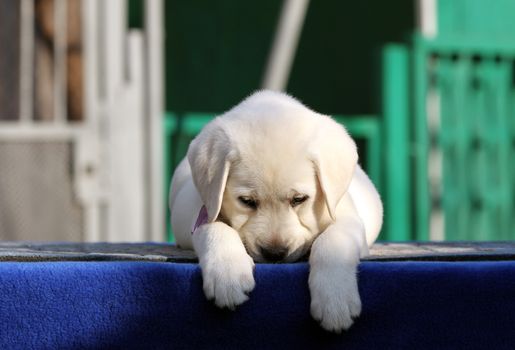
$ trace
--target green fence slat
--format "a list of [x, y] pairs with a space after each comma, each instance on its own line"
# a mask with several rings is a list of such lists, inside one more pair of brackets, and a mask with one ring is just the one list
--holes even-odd
[[510, 184], [509, 172], [510, 162], [510, 149], [511, 145], [510, 138], [509, 119], [514, 117], [509, 115], [508, 110], [510, 91], [510, 85], [512, 81], [512, 62], [508, 60], [496, 60], [488, 65], [492, 71], [492, 93], [493, 97], [495, 122], [492, 128], [490, 137], [495, 144], [493, 151], [495, 154], [495, 167], [491, 168], [491, 177], [489, 187], [495, 190], [489, 191], [490, 201], [496, 205], [495, 211], [490, 219], [493, 225], [496, 224], [500, 239], [509, 239], [511, 235], [510, 230], [511, 203], [510, 194], [513, 193]]
[[443, 188], [441, 200], [445, 219], [445, 238], [456, 240], [466, 239], [469, 231], [470, 215], [469, 207], [463, 204], [470, 201], [468, 187], [469, 174], [467, 170], [470, 139], [470, 93], [469, 89], [471, 77], [471, 61], [469, 56], [440, 58], [440, 64], [442, 68], [440, 72], [442, 79], [446, 81], [446, 87], [441, 92], [441, 128], [440, 133], [444, 134], [443, 138], [447, 143], [442, 147], [443, 155]]
[[[515, 89], [513, 85], [515, 82], [511, 81], [510, 86], [508, 108], [509, 136], [509, 141], [511, 144], [511, 146], [508, 145], [509, 160], [509, 176], [511, 189], [509, 194], [510, 200], [511, 215], [510, 216], [511, 220], [509, 226], [509, 230], [513, 230], [515, 226], [515, 181], [512, 179], [515, 179], [515, 161], [513, 160], [515, 153]], [[512, 60], [510, 70], [511, 71], [510, 76], [515, 76], [514, 68], [515, 60]], [[510, 232], [512, 236], [513, 238], [514, 233]]]
[[515, 115], [511, 114], [509, 109], [510, 89], [513, 79], [513, 60], [501, 60], [500, 65], [499, 86], [501, 90], [498, 95], [499, 113], [501, 120], [501, 124], [499, 127], [501, 131], [501, 137], [499, 149], [500, 175], [500, 192], [502, 200], [501, 219], [501, 231], [502, 229], [501, 239], [508, 240], [513, 238], [512, 228], [510, 224], [511, 217], [515, 212], [512, 208], [512, 198], [515, 197], [515, 189], [513, 185], [514, 177], [510, 177], [510, 167], [513, 162], [513, 154], [511, 151], [512, 140], [510, 138], [510, 119], [515, 119]]
[[470, 56], [464, 56], [459, 58], [455, 64], [457, 84], [456, 123], [455, 129], [457, 136], [456, 140], [457, 148], [457, 155], [458, 171], [456, 175], [460, 193], [459, 196], [460, 202], [458, 208], [457, 224], [460, 236], [467, 237], [468, 232], [470, 232], [470, 207], [462, 204], [469, 202], [470, 198], [467, 184], [469, 179], [468, 162], [470, 139], [469, 132], [471, 120], [470, 115], [470, 94], [472, 63]]
[[497, 65], [492, 58], [488, 58], [482, 63], [483, 73], [485, 77], [485, 109], [482, 118], [482, 127], [484, 131], [483, 142], [484, 146], [483, 157], [484, 166], [481, 170], [483, 177], [481, 184], [481, 196], [483, 205], [481, 215], [481, 232], [477, 232], [479, 239], [484, 240], [490, 239], [491, 233], [500, 234], [500, 218], [498, 217], [500, 208], [499, 197], [499, 192], [500, 186], [497, 172], [499, 171], [499, 155], [498, 151], [499, 139], [499, 122], [501, 117], [498, 109], [497, 96], [499, 92], [497, 74]]
[[[455, 93], [455, 82], [452, 76], [451, 66], [448, 58], [444, 56], [438, 58], [437, 63], [437, 79], [438, 83], [437, 92], [440, 97], [440, 118], [439, 125], [440, 143], [442, 155], [441, 159], [442, 161], [442, 198], [440, 198], [441, 208], [445, 214], [451, 214], [452, 217], [456, 217], [457, 213], [455, 211], [456, 203], [459, 199], [458, 190], [453, 177], [449, 175], [454, 173], [456, 164], [455, 159], [456, 155], [455, 136], [452, 130], [455, 128], [455, 123], [452, 117], [456, 114], [454, 105], [456, 101], [453, 97]], [[456, 235], [457, 233], [454, 220], [445, 220], [445, 232], [451, 231]]]
[[485, 147], [484, 133], [485, 133], [483, 117], [485, 113], [485, 96], [487, 83], [484, 71], [482, 60], [476, 60], [470, 79], [470, 111], [468, 115], [471, 121], [472, 129], [472, 134], [469, 146], [469, 159], [468, 166], [464, 165], [469, 172], [468, 181], [468, 196], [465, 201], [461, 205], [468, 208], [470, 213], [469, 225], [469, 229], [463, 239], [485, 239], [480, 236], [484, 234], [483, 226], [484, 218], [484, 185], [485, 161], [484, 157]]
[[388, 45], [383, 52], [382, 65], [383, 69], [382, 82], [382, 110], [384, 121], [384, 128], [385, 158], [385, 187], [386, 195], [384, 199], [385, 203], [385, 234], [383, 238], [390, 240], [401, 241], [413, 239], [411, 232], [411, 223], [409, 197], [410, 180], [409, 171], [409, 158], [408, 103], [409, 99], [408, 80], [409, 63], [407, 47], [399, 45]]
[[413, 102], [414, 126], [413, 130], [414, 134], [413, 142], [414, 174], [414, 178], [415, 184], [413, 188], [413, 196], [415, 205], [415, 239], [424, 241], [429, 239], [429, 216], [431, 208], [428, 180], [428, 154], [429, 140], [427, 127], [426, 106], [426, 100], [428, 83], [427, 70], [427, 50], [423, 38], [415, 36], [413, 44], [412, 66]]

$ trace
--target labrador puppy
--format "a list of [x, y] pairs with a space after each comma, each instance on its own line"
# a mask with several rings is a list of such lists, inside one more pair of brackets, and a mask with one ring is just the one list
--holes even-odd
[[338, 332], [349, 328], [361, 311], [361, 303], [358, 291], [357, 268], [360, 258], [368, 255], [368, 246], [374, 242], [382, 225], [382, 203], [374, 186], [358, 164], [356, 145], [344, 128], [329, 117], [312, 111], [295, 99], [285, 94], [271, 91], [261, 91], [252, 95], [230, 110], [209, 123], [190, 144], [186, 159], [181, 162], [174, 174], [170, 196], [171, 220], [177, 243], [181, 248], [194, 249], [198, 256], [203, 278], [203, 287], [206, 297], [213, 300], [217, 306], [231, 309], [246, 301], [255, 284], [253, 276], [254, 262], [293, 262], [309, 254], [309, 286], [311, 297], [311, 314], [326, 330]]

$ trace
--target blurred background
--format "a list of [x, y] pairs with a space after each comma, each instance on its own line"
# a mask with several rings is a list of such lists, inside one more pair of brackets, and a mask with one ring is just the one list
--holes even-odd
[[102, 241], [174, 241], [168, 218], [167, 195], [174, 167], [184, 155], [189, 142], [207, 122], [259, 88], [287, 91], [310, 107], [343, 123], [359, 144], [360, 161], [379, 189], [385, 205], [385, 223], [380, 240], [510, 240], [515, 237], [515, 0], [367, 0], [355, 1], [263, 0], [258, 2], [183, 0], [0, 0], [0, 240]]

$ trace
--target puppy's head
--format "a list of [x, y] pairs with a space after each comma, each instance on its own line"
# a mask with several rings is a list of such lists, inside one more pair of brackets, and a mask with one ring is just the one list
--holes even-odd
[[337, 204], [348, 188], [357, 162], [356, 146], [344, 128], [328, 117], [315, 113], [287, 95], [270, 92], [260, 92], [253, 95], [228, 112], [207, 125], [191, 144], [188, 153], [194, 182], [207, 209], [209, 223], [217, 220], [224, 221], [238, 232], [250, 255], [257, 261], [294, 261], [308, 252], [312, 242], [335, 218]]

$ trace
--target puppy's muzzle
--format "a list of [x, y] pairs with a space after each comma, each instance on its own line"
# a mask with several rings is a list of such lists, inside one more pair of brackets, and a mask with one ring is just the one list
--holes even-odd
[[266, 261], [275, 263], [284, 260], [288, 253], [288, 248], [281, 246], [270, 246], [266, 247], [261, 246], [259, 249], [261, 255]]

